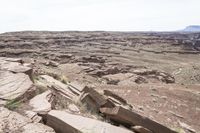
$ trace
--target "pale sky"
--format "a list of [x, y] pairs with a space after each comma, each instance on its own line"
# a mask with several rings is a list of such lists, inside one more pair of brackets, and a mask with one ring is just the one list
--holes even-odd
[[5, 32], [11, 31], [34, 30], [64, 31], [74, 30], [87, 31], [99, 30], [112, 31], [167, 31], [183, 29], [185, 26], [192, 25], [200, 25], [200, 0], [0, 0], [0, 33]]

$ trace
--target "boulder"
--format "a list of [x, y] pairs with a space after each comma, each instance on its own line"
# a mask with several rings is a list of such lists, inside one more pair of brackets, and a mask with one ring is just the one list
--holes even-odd
[[25, 113], [26, 117], [30, 118], [32, 121], [37, 123], [42, 122], [42, 117], [37, 115], [37, 113], [32, 111], [25, 111]]
[[33, 109], [31, 110], [40, 114], [45, 114], [52, 109], [52, 103], [54, 99], [54, 97], [52, 93], [50, 92], [52, 91], [45, 91], [47, 92], [43, 92], [43, 93], [36, 96], [30, 100], [29, 104]]
[[23, 73], [14, 73], [7, 71], [1, 71], [0, 69], [0, 98], [1, 100], [10, 101], [18, 99], [28, 99], [33, 96], [36, 89], [29, 77], [29, 76]]
[[83, 117], [84, 116], [70, 114], [66, 112], [62, 111], [52, 110], [47, 115], [47, 125], [48, 125], [54, 128], [56, 132], [63, 133], [82, 133], [80, 132], [87, 133], [109, 133], [133, 133], [133, 132], [123, 128], [111, 125], [108, 123], [103, 122], [89, 118]]
[[47, 126], [40, 123], [33, 123], [32, 120], [17, 113], [9, 110], [3, 107], [0, 107], [0, 132], [3, 133], [55, 133], [55, 131], [51, 128]]
[[138, 125], [148, 129], [154, 132], [155, 133], [178, 133], [154, 121], [149, 119], [149, 118], [142, 116], [139, 114], [123, 108], [121, 107], [116, 107], [114, 108], [100, 108], [100, 112], [104, 114], [107, 118], [109, 118], [113, 121], [117, 123], [122, 124], [128, 126]]

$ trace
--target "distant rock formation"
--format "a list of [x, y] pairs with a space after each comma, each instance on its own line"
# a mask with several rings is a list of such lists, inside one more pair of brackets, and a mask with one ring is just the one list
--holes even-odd
[[200, 32], [200, 25], [191, 25], [189, 26], [188, 26], [184, 29], [181, 31], [188, 32]]

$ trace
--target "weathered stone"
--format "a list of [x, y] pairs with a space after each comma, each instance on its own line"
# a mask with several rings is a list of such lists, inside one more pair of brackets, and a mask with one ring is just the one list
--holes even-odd
[[68, 107], [69, 111], [75, 113], [80, 113], [80, 111], [78, 107], [74, 104], [69, 104]]
[[16, 62], [13, 58], [14, 61], [13, 62], [11, 58], [8, 60], [7, 60], [4, 58], [0, 58], [0, 70], [9, 71], [16, 73], [24, 73], [30, 76], [29, 77], [33, 76], [32, 75], [32, 68], [30, 67], [25, 66], [22, 64], [18, 62], [20, 61], [16, 60]]
[[143, 77], [140, 76], [136, 78], [135, 81], [137, 84], [148, 83], [148, 81]]
[[53, 129], [40, 123], [32, 123], [32, 121], [28, 118], [21, 115], [15, 112], [9, 110], [3, 107], [0, 107], [0, 132], [3, 133], [55, 133]]
[[89, 75], [101, 77], [105, 75], [114, 74], [116, 74], [120, 72], [120, 70], [116, 67], [112, 67], [108, 68], [104, 68], [99, 70], [100, 69], [97, 69], [88, 73], [91, 74]]
[[4, 57], [0, 57], [0, 61], [1, 60], [12, 62], [17, 62], [22, 64], [23, 62], [24, 61], [20, 58], [12, 58]]
[[25, 111], [25, 113], [26, 117], [30, 118], [32, 121], [37, 123], [42, 122], [42, 117], [37, 115], [37, 113], [32, 111]]
[[104, 90], [104, 95], [107, 96], [111, 97], [117, 100], [121, 103], [123, 104], [127, 104], [127, 101], [121, 97], [114, 93], [108, 90]]
[[102, 78], [106, 80], [107, 82], [107, 84], [118, 85], [119, 82], [126, 80], [134, 76], [132, 73], [123, 73], [119, 72], [121, 73], [106, 75], [102, 77]]
[[134, 112], [128, 110], [121, 107], [117, 107], [113, 108], [100, 108], [100, 112], [102, 112], [108, 118], [109, 118], [114, 121], [118, 123], [131, 126], [135, 125], [139, 125], [144, 127], [154, 132], [155, 133], [176, 133], [176, 132], [158, 123], [154, 121], [149, 119], [149, 118], [142, 116]]
[[82, 59], [77, 60], [77, 61], [85, 63], [91, 62], [96, 63], [105, 63], [105, 59], [103, 57], [99, 57], [94, 55], [90, 56], [86, 56], [81, 58]]
[[78, 83], [76, 81], [69, 83], [69, 88], [74, 90], [71, 91], [75, 91], [77, 94], [81, 95], [80, 94], [87, 86], [83, 84]]
[[5, 71], [0, 71], [0, 99], [8, 101], [9, 99], [9, 101], [17, 99], [28, 99], [34, 95], [35, 89], [33, 83], [27, 75], [23, 73], [17, 73], [15, 74], [11, 72]]
[[153, 132], [141, 126], [132, 126], [131, 129], [136, 132], [139, 133], [153, 133]]
[[32, 111], [42, 114], [45, 114], [52, 109], [52, 104], [54, 97], [52, 93], [50, 92], [52, 91], [47, 91], [43, 93], [36, 96], [30, 100], [29, 105], [33, 108]]
[[[142, 70], [135, 70], [132, 72], [138, 75], [144, 76], [148, 78], [153, 78], [166, 83], [175, 83], [175, 78], [171, 75], [165, 72], [161, 72], [156, 70], [140, 69]], [[141, 76], [140, 78], [142, 78]], [[146, 80], [145, 82], [147, 82]]]
[[41, 77], [40, 75], [41, 81], [42, 82], [43, 82], [47, 84], [48, 84], [49, 88], [51, 89], [54, 94], [59, 95], [60, 95], [71, 101], [73, 101], [73, 100], [77, 95], [72, 92], [68, 87], [69, 86], [57, 80], [50, 76], [46, 75], [42, 75]]
[[121, 106], [126, 109], [131, 110], [132, 109], [132, 105], [128, 104], [126, 100], [114, 93], [108, 90], [104, 90], [104, 94], [107, 98], [107, 100], [114, 104], [116, 106]]
[[185, 129], [192, 133], [196, 133], [196, 131], [190, 126], [185, 123], [179, 121], [180, 126]]
[[89, 107], [93, 110], [99, 111], [99, 108], [102, 107], [114, 107], [115, 105], [104, 97], [105, 96], [101, 95], [96, 91], [92, 88], [85, 88], [83, 91], [83, 93], [80, 99], [82, 103], [86, 103], [88, 106]]
[[[55, 133], [55, 132], [52, 128], [47, 126], [40, 123], [30, 123], [26, 125], [22, 128], [22, 133]], [[15, 131], [14, 133], [16, 133]]]
[[56, 67], [60, 64], [54, 61], [50, 61], [46, 63], [47, 66], [51, 66]]
[[87, 133], [94, 133], [92, 132], [99, 133], [132, 133], [132, 131], [111, 125], [107, 123], [102, 122], [97, 120], [92, 119], [77, 115], [70, 114], [66, 112], [62, 111], [59, 111], [53, 110], [49, 112], [47, 116], [47, 125], [48, 125], [54, 128], [56, 132], [63, 133], [82, 133], [80, 132]]

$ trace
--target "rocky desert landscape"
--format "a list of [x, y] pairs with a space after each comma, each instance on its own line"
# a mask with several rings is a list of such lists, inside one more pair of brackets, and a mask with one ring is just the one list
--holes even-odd
[[182, 32], [106, 32], [102, 31], [84, 32], [73, 31], [67, 32], [29, 31], [22, 32], [12, 32], [0, 34], [0, 133], [107, 133], [200, 133], [200, 33]]

